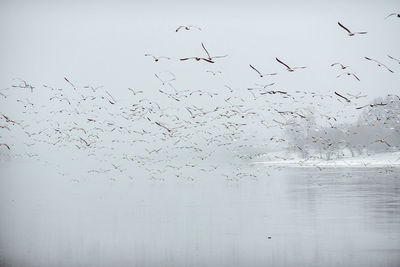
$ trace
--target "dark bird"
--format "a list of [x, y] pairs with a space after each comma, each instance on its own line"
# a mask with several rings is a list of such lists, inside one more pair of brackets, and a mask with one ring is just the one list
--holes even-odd
[[10, 149], [10, 148], [7, 144], [3, 143], [4, 144], [0, 144], [0, 146], [5, 146], [9, 151]]
[[80, 136], [80, 140], [85, 143], [86, 146], [90, 146], [91, 144], [86, 141], [86, 140], [81, 137]]
[[193, 25], [188, 25], [190, 26], [179, 26], [175, 31], [177, 32], [182, 29], [189, 30], [193, 28], [194, 28], [201, 31], [201, 28], [198, 27]]
[[275, 73], [263, 74], [253, 66], [250, 64], [249, 65], [252, 69], [258, 73], [261, 78], [265, 76], [263, 75], [271, 75], [269, 76], [277, 75], [277, 73]]
[[289, 72], [293, 72], [295, 69], [304, 69], [307, 67], [294, 67], [292, 68], [290, 67], [286, 64], [277, 58], [275, 59], [281, 64], [285, 66]]
[[390, 17], [395, 15], [396, 17], [400, 18], [400, 13], [392, 13], [390, 14], [384, 18], [386, 19]]
[[349, 36], [353, 36], [357, 34], [365, 34], [368, 32], [352, 32], [347, 28], [344, 26], [339, 22], [338, 21], [338, 25], [342, 28], [347, 31]]
[[335, 93], [336, 95], [342, 98], [348, 102], [351, 102], [349, 99], [342, 95], [336, 92]]
[[64, 80], [71, 85], [74, 89], [75, 91], [76, 89], [75, 85], [71, 82], [65, 77], [64, 76]]
[[267, 94], [277, 94], [288, 95], [288, 93], [284, 91], [274, 90], [272, 91], [268, 91], [259, 93], [262, 95]]
[[203, 60], [210, 63], [215, 63], [215, 62], [206, 58], [196, 57], [189, 57], [185, 58], [182, 58], [179, 60], [184, 61], [191, 59], [195, 59], [197, 61]]
[[10, 119], [6, 116], [3, 114], [1, 115], [5, 118], [6, 122], [9, 122], [14, 124], [18, 124], [18, 123]]
[[165, 129], [169, 132], [171, 132], [176, 129], [183, 127], [183, 126], [176, 127], [172, 128], [170, 128], [165, 125], [161, 123], [156, 121], [155, 123], [159, 126]]
[[387, 69], [389, 72], [394, 73], [394, 71], [389, 68], [384, 64], [374, 59], [367, 57], [363, 57], [367, 60], [372, 61], [376, 63], [377, 63], [377, 65], [381, 67], [381, 66]]

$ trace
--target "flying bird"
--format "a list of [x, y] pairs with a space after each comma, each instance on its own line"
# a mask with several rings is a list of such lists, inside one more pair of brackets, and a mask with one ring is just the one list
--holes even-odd
[[384, 139], [377, 139], [379, 140], [375, 140], [375, 141], [371, 143], [375, 143], [378, 142], [386, 144], [389, 148], [390, 147], [392, 146]]
[[182, 29], [189, 30], [193, 28], [194, 28], [201, 31], [201, 28], [198, 27], [193, 25], [185, 26], [181, 25], [183, 26], [179, 26], [175, 31], [177, 32]]
[[348, 95], [352, 98], [358, 99], [363, 97], [367, 97], [369, 95], [363, 95], [360, 93], [357, 95], [352, 95], [354, 94], [345, 93]]
[[265, 74], [262, 73], [253, 66], [250, 64], [249, 65], [252, 69], [258, 73], [261, 78], [265, 76], [263, 75], [274, 76], [272, 75], [277, 75], [277, 73], [273, 73]]
[[9, 151], [10, 149], [10, 148], [7, 144], [3, 143], [4, 144], [0, 144], [0, 146], [5, 146]]
[[353, 73], [347, 72], [346, 72], [344, 73], [343, 73], [337, 76], [336, 78], [338, 78], [344, 75], [352, 76], [359, 81], [361, 80]]
[[135, 91], [134, 89], [130, 88], [127, 89], [129, 90], [135, 95], [140, 94], [138, 93], [143, 93], [143, 91], [139, 90]]
[[196, 57], [189, 57], [185, 58], [182, 58], [179, 60], [184, 61], [191, 59], [195, 59], [197, 61], [203, 60], [210, 63], [215, 63], [215, 62], [211, 60], [206, 58]]
[[153, 57], [154, 61], [157, 62], [161, 59], [163, 59], [170, 60], [171, 58], [164, 56], [159, 56], [157, 57], [151, 54], [145, 54], [145, 56], [149, 56]]
[[76, 86], [70, 81], [69, 82], [69, 78], [68, 80], [65, 76], [64, 79], [64, 80], [71, 85], [74, 89], [75, 90], [76, 90]]
[[394, 15], [396, 15], [396, 17], [400, 18], [400, 13], [392, 13], [390, 14], [384, 18], [386, 19]]
[[366, 107], [374, 107], [381, 106], [385, 106], [389, 103], [378, 103], [374, 104], [370, 104], [355, 108], [358, 109], [362, 109]]
[[163, 84], [161, 85], [165, 85], [166, 83], [171, 84], [169, 83], [176, 80], [175, 75], [171, 72], [169, 72], [171, 77], [169, 79], [165, 79], [161, 78], [158, 74], [157, 76], [157, 73], [155, 73], [155, 77]]
[[285, 66], [289, 72], [292, 72], [296, 69], [304, 69], [307, 67], [302, 66], [304, 67], [294, 67], [292, 68], [290, 67], [286, 64], [277, 58], [275, 59], [281, 64]]
[[395, 61], [400, 64], [400, 60], [389, 55], [387, 55], [389, 58]]
[[15, 124], [19, 124], [13, 120], [9, 119], [9, 117], [3, 114], [1, 115], [5, 118], [6, 122], [9, 122]]
[[81, 137], [80, 136], [80, 140], [85, 143], [86, 146], [90, 146], [91, 144], [86, 141], [86, 140]]
[[35, 87], [29, 84], [25, 81], [19, 78], [16, 78], [16, 79], [21, 81], [23, 83], [19, 85], [12, 85], [12, 87], [17, 88], [15, 87], [22, 88], [29, 88], [31, 91], [32, 94], [33, 90]]
[[339, 22], [338, 21], [338, 25], [348, 32], [348, 33], [349, 36], [353, 36], [357, 34], [365, 34], [368, 32], [352, 32], [347, 28], [344, 26]]
[[183, 126], [176, 127], [172, 128], [170, 128], [165, 125], [161, 123], [156, 121], [155, 124], [156, 124], [161, 127], [165, 129], [169, 132], [171, 133], [173, 130], [183, 127]]
[[378, 66], [381, 66], [387, 69], [389, 72], [394, 73], [394, 71], [389, 68], [384, 64], [374, 59], [367, 57], [363, 57], [367, 60], [372, 61], [376, 63], [377, 63]]
[[210, 73], [214, 76], [218, 74], [222, 74], [222, 72], [221, 71], [217, 71], [207, 70], [206, 72]]
[[338, 65], [342, 68], [340, 69], [345, 69], [350, 68], [350, 66], [346, 66], [338, 62], [336, 63], [331, 64], [332, 67]]
[[335, 93], [336, 95], [344, 99], [345, 100], [347, 101], [345, 102], [351, 102], [349, 99], [342, 95], [336, 92]]
[[210, 60], [213, 60], [215, 58], [221, 58], [226, 57], [229, 55], [219, 56], [215, 56], [211, 57], [207, 49], [206, 49], [204, 44], [202, 42], [201, 44], [202, 46], [208, 56], [209, 61]]

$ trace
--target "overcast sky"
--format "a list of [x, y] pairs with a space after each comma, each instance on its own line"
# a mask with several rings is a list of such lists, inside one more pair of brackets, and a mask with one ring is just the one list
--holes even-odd
[[[134, 1], [42, 1], [35, 3], [28, 1], [1, 1], [0, 6], [0, 31], [2, 38], [0, 45], [0, 84], [2, 88], [11, 86], [13, 78], [20, 77], [38, 86], [45, 83], [56, 85], [65, 83], [63, 77], [68, 77], [79, 85], [92, 84], [109, 86], [118, 96], [118, 91], [130, 87], [150, 91], [160, 83], [153, 76], [158, 71], [168, 70], [176, 73], [178, 86], [196, 89], [219, 88], [226, 84], [244, 88], [257, 83], [277, 82], [278, 88], [288, 90], [337, 90], [368, 93], [371, 97], [399, 91], [400, 77], [400, 65], [389, 59], [387, 54], [400, 59], [400, 19], [393, 16], [384, 21], [385, 16], [400, 9], [397, 1], [318, 1], [300, 3], [293, 1], [213, 2], [170, 2], [156, 1], [141, 3]], [[205, 62], [178, 62], [178, 58], [190, 56], [205, 56], [200, 43], [205, 44], [212, 55], [230, 55], [212, 64]], [[335, 61], [351, 66], [360, 78], [361, 83], [350, 77], [336, 78], [341, 71], [329, 65]], [[307, 70], [290, 73], [274, 60], [276, 56], [293, 66], [307, 66]], [[263, 72], [279, 72], [276, 77], [260, 80], [255, 72], [249, 68], [249, 64], [256, 66]], [[364, 59], [364, 55], [379, 60], [395, 70], [393, 74]], [[350, 37], [337, 24], [338, 20], [353, 31], [367, 31], [369, 34]], [[145, 53], [168, 56], [176, 60], [154, 63]], [[202, 31], [195, 30], [175, 32], [177, 26], [190, 24], [201, 27]], [[223, 75], [218, 79], [211, 79], [204, 71], [209, 69], [222, 71]]]

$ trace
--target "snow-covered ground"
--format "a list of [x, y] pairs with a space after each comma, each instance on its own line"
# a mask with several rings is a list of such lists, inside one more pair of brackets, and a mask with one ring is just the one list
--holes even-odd
[[266, 160], [254, 162], [253, 164], [261, 164], [269, 166], [296, 167], [329, 167], [333, 168], [356, 167], [400, 167], [400, 152], [392, 152], [390, 153], [381, 153], [370, 155], [365, 155], [354, 157], [346, 157], [339, 159], [326, 160], [322, 159], [315, 158], [305, 159], [298, 157], [287, 157], [281, 153], [277, 153], [265, 155]]

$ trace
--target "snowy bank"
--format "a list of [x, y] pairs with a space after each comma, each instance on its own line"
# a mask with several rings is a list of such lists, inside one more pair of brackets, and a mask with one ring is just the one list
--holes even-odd
[[294, 167], [329, 167], [334, 168], [357, 167], [400, 167], [400, 152], [392, 152], [390, 153], [381, 153], [370, 155], [366, 155], [355, 157], [347, 157], [339, 159], [330, 160], [326, 160], [313, 158], [305, 159], [292, 157], [288, 157], [277, 155], [268, 155], [269, 160], [253, 162], [252, 164], [261, 164], [269, 166]]

